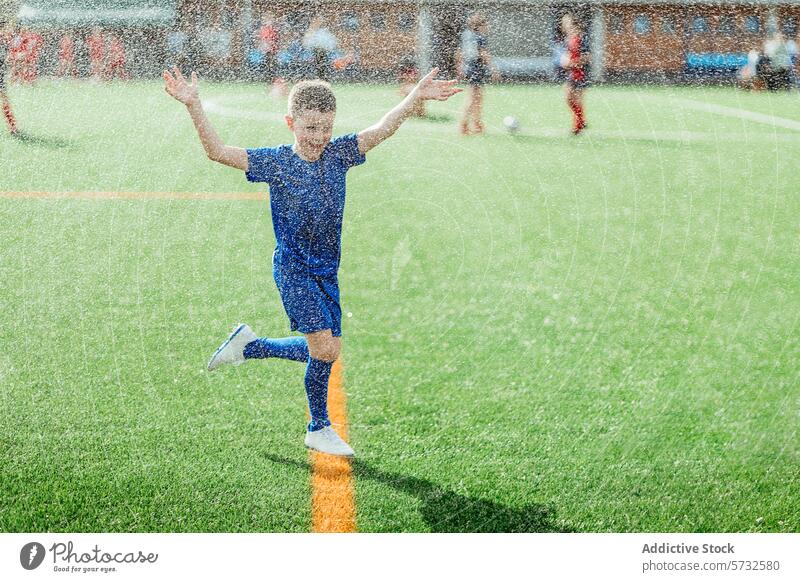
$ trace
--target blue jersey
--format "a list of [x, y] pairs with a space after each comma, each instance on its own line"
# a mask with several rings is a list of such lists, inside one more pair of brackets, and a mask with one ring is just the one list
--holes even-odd
[[356, 134], [351, 134], [333, 139], [316, 162], [307, 162], [294, 153], [290, 144], [271, 148], [247, 149], [248, 161], [247, 179], [252, 182], [265, 182], [269, 184], [272, 220], [277, 244], [274, 259], [277, 267], [283, 270], [303, 272], [322, 277], [336, 275], [340, 261], [341, 233], [345, 199], [346, 173], [349, 168], [364, 163], [366, 157], [359, 152]]

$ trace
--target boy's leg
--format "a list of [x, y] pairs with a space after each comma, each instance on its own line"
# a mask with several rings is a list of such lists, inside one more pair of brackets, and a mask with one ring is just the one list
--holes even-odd
[[307, 362], [309, 357], [309, 351], [307, 342], [305, 337], [297, 336], [282, 338], [258, 338], [252, 341], [245, 346], [243, 354], [245, 359], [255, 359], [278, 358], [301, 362]]
[[331, 425], [327, 411], [327, 399], [328, 383], [333, 363], [340, 353], [340, 338], [332, 335], [332, 330], [327, 329], [321, 331], [306, 334], [310, 352], [306, 374], [306, 388], [311, 419], [305, 439], [305, 446], [310, 449], [337, 456], [352, 457], [356, 454], [353, 450], [337, 433]]
[[304, 362], [308, 361], [309, 355], [308, 346], [305, 338], [298, 336], [277, 339], [269, 338], [258, 338], [246, 324], [239, 324], [234, 330], [226, 341], [218, 348], [209, 361], [208, 368], [210, 372], [223, 364], [239, 365], [248, 359], [262, 359], [272, 357]]
[[304, 333], [308, 352], [308, 358], [304, 381], [311, 421], [306, 432], [305, 443], [307, 448], [329, 454], [350, 457], [354, 455], [353, 450], [334, 430], [328, 416], [328, 385], [332, 367], [340, 352], [341, 318], [338, 284], [335, 278], [323, 278], [288, 272], [275, 268], [274, 274], [284, 307], [293, 329], [298, 329]]
[[305, 385], [311, 419], [308, 430], [314, 432], [330, 425], [327, 406], [328, 383], [333, 363], [338, 358], [341, 342], [339, 337], [334, 337], [330, 329], [305, 334], [308, 347], [309, 354], [305, 377]]

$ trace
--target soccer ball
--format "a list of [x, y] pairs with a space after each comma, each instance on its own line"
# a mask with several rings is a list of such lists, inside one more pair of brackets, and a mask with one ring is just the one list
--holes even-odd
[[518, 120], [512, 116], [507, 116], [503, 118], [503, 123], [508, 133], [513, 134], [518, 132], [520, 127]]

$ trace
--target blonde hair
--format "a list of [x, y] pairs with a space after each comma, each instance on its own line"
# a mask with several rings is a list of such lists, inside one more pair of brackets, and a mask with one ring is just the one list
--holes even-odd
[[324, 81], [318, 80], [302, 81], [293, 87], [289, 94], [288, 101], [289, 114], [293, 117], [300, 114], [304, 111], [310, 111], [327, 112], [336, 111], [336, 99], [330, 84]]

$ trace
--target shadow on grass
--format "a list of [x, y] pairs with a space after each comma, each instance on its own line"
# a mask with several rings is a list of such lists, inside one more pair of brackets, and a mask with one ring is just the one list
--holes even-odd
[[11, 137], [16, 141], [27, 145], [31, 145], [51, 149], [66, 149], [74, 146], [74, 142], [60, 137], [41, 135], [37, 135], [25, 132], [19, 132]]
[[434, 113], [427, 113], [424, 117], [417, 119], [420, 121], [425, 121], [433, 123], [449, 123], [454, 121], [455, 117], [448, 114]]
[[[444, 488], [430, 481], [406, 475], [381, 470], [362, 460], [355, 459], [352, 463], [353, 471], [356, 478], [367, 479], [381, 483], [401, 492], [414, 496], [420, 500], [420, 515], [432, 532], [486, 533], [503, 532], [515, 533], [528, 532], [567, 532], [572, 531], [555, 524], [555, 512], [552, 507], [540, 504], [536, 504], [519, 507], [511, 507], [492, 501], [463, 495]], [[265, 455], [268, 460], [307, 471], [312, 470], [309, 464], [269, 454]]]

